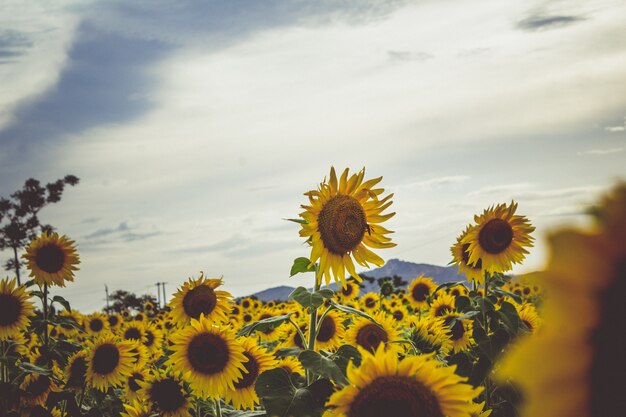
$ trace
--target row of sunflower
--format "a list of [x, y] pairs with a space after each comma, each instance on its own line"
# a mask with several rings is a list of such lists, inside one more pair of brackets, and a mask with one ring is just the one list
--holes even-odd
[[[25, 257], [32, 280], [21, 286], [8, 278], [0, 282], [0, 415], [25, 416], [220, 416], [249, 417], [272, 416], [377, 417], [389, 414], [401, 417], [424, 416], [430, 417], [515, 416], [519, 412], [521, 397], [528, 397], [527, 409], [535, 415], [610, 415], [585, 412], [591, 404], [605, 411], [592, 394], [574, 403], [582, 406], [577, 414], [561, 400], [549, 410], [567, 410], [570, 414], [541, 414], [541, 400], [556, 376], [526, 368], [524, 361], [538, 367], [540, 342], [554, 353], [553, 365], [565, 374], [566, 358], [559, 360], [559, 332], [572, 326], [558, 310], [585, 299], [587, 286], [582, 271], [572, 284], [573, 300], [558, 294], [570, 285], [566, 273], [571, 251], [554, 261], [551, 274], [512, 278], [504, 274], [523, 260], [532, 241], [533, 228], [525, 217], [516, 215], [517, 204], [490, 206], [465, 229], [451, 249], [454, 262], [469, 281], [438, 284], [428, 277], [415, 277], [404, 290], [386, 281], [379, 292], [362, 294], [355, 266], [383, 265], [383, 260], [371, 250], [394, 246], [382, 224], [395, 213], [383, 213], [393, 202], [377, 185], [381, 178], [364, 181], [364, 170], [350, 176], [346, 169], [339, 178], [331, 168], [330, 177], [305, 195], [310, 199], [297, 221], [312, 250], [309, 257], [295, 259], [290, 274], [314, 273], [313, 289], [296, 288], [288, 301], [263, 302], [250, 297], [236, 300], [222, 288], [223, 280], [205, 277], [203, 273], [181, 285], [163, 310], [147, 302], [142, 311], [123, 311], [119, 314], [79, 314], [62, 296], [49, 297], [48, 289], [72, 281], [79, 261], [73, 241], [56, 233], [44, 234], [29, 245]], [[612, 358], [598, 358], [597, 351], [623, 324], [599, 326], [604, 318], [623, 313], [608, 291], [624, 284], [626, 189], [597, 211], [600, 224], [599, 237], [572, 238], [590, 253], [611, 253], [608, 263], [595, 262], [603, 277], [610, 276], [614, 259], [622, 268], [598, 285], [603, 294], [592, 318], [577, 318], [584, 331], [567, 331], [568, 341], [584, 348], [588, 359], [574, 369], [581, 380], [591, 368], [595, 384], [603, 372], [613, 379], [623, 374], [623, 361], [616, 358], [621, 346], [600, 349]], [[610, 405], [606, 392], [615, 392], [603, 381], [603, 392], [594, 395]], [[333, 279], [340, 285], [337, 291], [320, 285]], [[544, 376], [539, 387], [533, 386], [533, 373]], [[593, 330], [594, 342], [585, 344], [584, 336]], [[549, 298], [544, 295], [544, 281], [549, 283]], [[39, 299], [40, 308], [36, 308], [32, 298]]]

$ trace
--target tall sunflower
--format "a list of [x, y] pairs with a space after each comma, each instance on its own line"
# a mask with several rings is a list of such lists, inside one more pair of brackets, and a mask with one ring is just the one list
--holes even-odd
[[56, 285], [63, 287], [65, 286], [65, 281], [74, 281], [74, 271], [78, 270], [77, 266], [80, 262], [75, 246], [75, 242], [71, 240], [66, 236], [59, 236], [58, 233], [49, 233], [45, 232], [30, 243], [24, 255], [30, 274], [34, 279], [36, 284], [41, 285], [45, 283], [51, 286]]
[[34, 309], [34, 305], [29, 299], [31, 294], [22, 286], [17, 286], [15, 279], [10, 280], [7, 278], [0, 280], [0, 341], [9, 339], [19, 335], [26, 330], [30, 322], [30, 318], [33, 314]]
[[584, 417], [622, 415], [625, 407], [623, 378], [626, 373], [626, 361], [624, 337], [626, 333], [626, 304], [623, 297], [626, 292], [626, 184], [621, 184], [597, 211], [598, 219], [597, 226], [589, 231], [565, 230], [550, 236], [551, 255], [546, 272], [538, 274], [537, 280], [545, 286], [547, 295], [543, 310], [543, 321], [541, 331], [520, 341], [503, 360], [499, 376], [504, 379], [513, 379], [520, 387], [526, 401], [522, 415], [538, 417]]
[[215, 290], [224, 283], [221, 278], [217, 279], [213, 279], [205, 278], [202, 272], [198, 279], [190, 278], [176, 293], [170, 303], [172, 310], [172, 315], [178, 327], [182, 327], [190, 323], [192, 319], [198, 320], [202, 314], [207, 319], [216, 323], [228, 322], [228, 316], [231, 310], [232, 295], [225, 291]]
[[305, 210], [299, 216], [304, 220], [299, 236], [307, 238], [307, 242], [311, 245], [310, 266], [319, 260], [318, 285], [323, 275], [327, 286], [333, 276], [336, 282], [345, 285], [345, 273], [346, 269], [355, 280], [362, 281], [356, 271], [352, 258], [361, 266], [368, 267], [370, 263], [381, 267], [385, 261], [367, 247], [379, 249], [397, 246], [386, 235], [392, 232], [379, 225], [395, 215], [395, 213], [382, 214], [391, 205], [393, 193], [379, 199], [385, 189], [373, 187], [381, 181], [382, 177], [363, 182], [365, 170], [348, 177], [348, 167], [344, 171], [338, 181], [334, 167], [331, 167], [329, 183], [324, 180], [317, 189], [304, 193], [309, 199], [309, 205], [300, 206]]
[[468, 229], [467, 233], [461, 240], [460, 244], [469, 246], [465, 249], [469, 254], [468, 265], [478, 265], [478, 261], [481, 261], [483, 269], [491, 273], [509, 271], [514, 263], [521, 263], [528, 252], [526, 247], [532, 247], [534, 238], [529, 235], [535, 230], [526, 217], [515, 214], [517, 203], [512, 202], [510, 206], [503, 204], [488, 208], [479, 216], [475, 215], [476, 226]]
[[245, 338], [240, 341], [244, 349], [243, 355], [249, 360], [244, 363], [245, 369], [242, 374], [242, 377], [235, 382], [233, 389], [226, 390], [224, 397], [227, 402], [231, 402], [235, 409], [254, 409], [255, 405], [260, 403], [255, 391], [255, 382], [259, 375], [267, 370], [275, 368], [277, 363], [273, 356], [264, 349], [258, 346], [253, 338]]
[[481, 392], [482, 388], [475, 388], [465, 383], [466, 379], [454, 374], [455, 368], [444, 366], [430, 355], [411, 356], [400, 360], [395, 352], [386, 352], [380, 346], [373, 354], [364, 351], [361, 366], [356, 369], [351, 362], [347, 370], [347, 376], [351, 384], [331, 396], [328, 405], [335, 408], [332, 415], [336, 417], [375, 417], [387, 415], [397, 417], [471, 417], [471, 412], [476, 408], [472, 401]]
[[132, 372], [132, 367], [133, 359], [131, 351], [132, 347], [132, 342], [126, 341], [118, 341], [112, 334], [106, 334], [99, 337], [92, 342], [89, 342], [89, 349], [86, 360], [87, 364], [86, 377], [89, 385], [102, 391], [106, 391], [109, 386], [120, 386], [124, 381], [125, 377]]
[[190, 325], [174, 334], [171, 339], [173, 343], [170, 362], [174, 370], [184, 373], [193, 391], [199, 396], [208, 396], [219, 397], [224, 395], [226, 391], [234, 389], [234, 383], [242, 377], [242, 373], [245, 369], [244, 363], [248, 360], [240, 343], [234, 339], [227, 328], [215, 326], [207, 319], [201, 316], [200, 320], [192, 320]]

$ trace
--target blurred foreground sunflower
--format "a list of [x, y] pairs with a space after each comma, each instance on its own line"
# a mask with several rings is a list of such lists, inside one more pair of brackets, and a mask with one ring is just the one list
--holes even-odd
[[331, 416], [342, 417], [377, 417], [386, 415], [396, 417], [470, 417], [476, 406], [472, 401], [481, 392], [482, 388], [475, 388], [465, 383], [466, 379], [454, 374], [455, 368], [444, 366], [430, 355], [409, 356], [399, 361], [396, 352], [386, 352], [380, 346], [374, 354], [364, 352], [361, 367], [355, 368], [351, 362], [347, 370], [347, 376], [352, 384], [331, 395], [328, 405], [336, 408]]
[[584, 417], [622, 415], [626, 409], [623, 380], [626, 373], [626, 320], [626, 305], [623, 298], [626, 291], [626, 184], [621, 184], [597, 211], [597, 227], [588, 232], [566, 230], [552, 235], [549, 241], [552, 250], [546, 273], [538, 273], [536, 277], [545, 287], [547, 293], [541, 330], [531, 337], [526, 337], [504, 358], [499, 375], [501, 379], [510, 379], [522, 387], [522, 394], [526, 401], [523, 416], [544, 417]]
[[8, 339], [15, 336], [19, 336], [21, 332], [26, 330], [30, 322], [30, 316], [33, 315], [34, 305], [29, 299], [31, 294], [22, 286], [17, 286], [15, 279], [10, 280], [7, 278], [0, 280], [0, 341]]
[[58, 233], [44, 233], [29, 243], [24, 255], [31, 277], [33, 277], [36, 284], [41, 285], [46, 284], [50, 286], [57, 285], [61, 287], [65, 287], [65, 281], [74, 281], [74, 271], [78, 270], [77, 266], [80, 262], [74, 243], [76, 243], [65, 236], [59, 236]]
[[365, 169], [348, 177], [348, 167], [344, 170], [338, 181], [334, 167], [331, 167], [329, 182], [323, 181], [317, 189], [304, 193], [309, 199], [309, 205], [300, 206], [306, 210], [299, 215], [304, 220], [299, 236], [305, 237], [311, 246], [310, 267], [319, 260], [318, 285], [323, 275], [327, 286], [332, 278], [343, 287], [346, 283], [345, 270], [360, 283], [361, 279], [357, 273], [352, 258], [361, 266], [368, 267], [370, 263], [381, 267], [385, 261], [367, 247], [378, 249], [389, 248], [396, 246], [387, 235], [392, 232], [379, 225], [392, 217], [395, 213], [382, 214], [391, 205], [393, 193], [379, 199], [385, 189], [374, 188], [382, 179], [382, 176], [364, 182]]

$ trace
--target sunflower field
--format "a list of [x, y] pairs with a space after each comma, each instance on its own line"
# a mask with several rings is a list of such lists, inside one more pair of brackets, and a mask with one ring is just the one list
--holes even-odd
[[[362, 293], [356, 267], [383, 266], [380, 250], [396, 246], [383, 224], [396, 213], [388, 211], [394, 197], [378, 185], [383, 178], [366, 179], [364, 170], [350, 176], [348, 168], [338, 176], [332, 167], [329, 177], [308, 193], [296, 222], [311, 251], [294, 260], [290, 275], [309, 274], [312, 288], [296, 287], [288, 301], [262, 302], [251, 297], [236, 299], [221, 288], [225, 281], [200, 274], [183, 282], [164, 309], [147, 302], [142, 309], [113, 314], [77, 312], [63, 296], [49, 294], [50, 287], [62, 287], [74, 280], [80, 261], [74, 240], [54, 232], [43, 233], [29, 244], [24, 257], [31, 279], [20, 286], [15, 278], [0, 279], [0, 416], [249, 417], [384, 417], [617, 416], [625, 414], [626, 335], [626, 206], [626, 185], [620, 184], [590, 211], [593, 221], [585, 230], [565, 229], [549, 237], [550, 254], [546, 270], [526, 275], [509, 275], [514, 265], [522, 263], [534, 243], [534, 227], [513, 202], [488, 206], [451, 244], [451, 258], [468, 280], [438, 285], [428, 276], [415, 276], [406, 289], [395, 288], [392, 281], [383, 283], [378, 293]], [[327, 286], [336, 281], [337, 292]]]

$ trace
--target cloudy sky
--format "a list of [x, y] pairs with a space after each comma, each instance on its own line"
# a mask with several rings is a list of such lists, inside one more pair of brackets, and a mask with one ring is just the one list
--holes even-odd
[[61, 203], [42, 210], [41, 219], [76, 240], [83, 263], [75, 281], [62, 292], [81, 310], [90, 311], [104, 305], [104, 287], [155, 294], [155, 282], [165, 281], [168, 293], [201, 270], [210, 276], [224, 276], [227, 289], [237, 296], [278, 285], [309, 285], [311, 276], [288, 277], [293, 258], [308, 255], [295, 225], [281, 219], [298, 216], [305, 191], [316, 187], [333, 165], [338, 169], [366, 167], [366, 177], [385, 176], [382, 185], [394, 192], [395, 217], [388, 223], [398, 247], [381, 253], [382, 257], [444, 265], [450, 260], [449, 247], [473, 215], [491, 204], [517, 199], [520, 209], [537, 227], [538, 244], [522, 270], [541, 267], [547, 254], [541, 238], [561, 224], [583, 222], [583, 208], [626, 173], [626, 2], [620, 1], [435, 0], [431, 1], [335, 0], [300, 1], [282, 0], [108, 2], [4, 0], [0, 5], [0, 195], [7, 196], [32, 176], [46, 183], [71, 173], [81, 178], [80, 185], [67, 190]]

